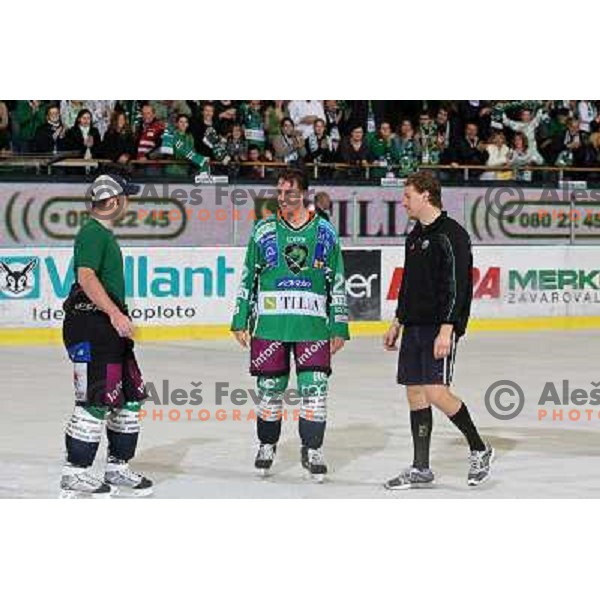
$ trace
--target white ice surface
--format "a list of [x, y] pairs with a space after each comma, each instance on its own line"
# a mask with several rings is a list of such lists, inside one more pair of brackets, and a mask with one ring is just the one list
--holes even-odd
[[[498, 453], [492, 480], [478, 489], [466, 488], [467, 449], [462, 436], [439, 411], [434, 414], [432, 464], [438, 480], [435, 489], [388, 492], [380, 484], [410, 463], [412, 449], [404, 389], [395, 384], [396, 353], [383, 352], [379, 338], [355, 338], [335, 359], [331, 387], [325, 454], [331, 471], [327, 482], [321, 485], [304, 480], [299, 461], [298, 425], [290, 419], [285, 423], [272, 476], [263, 481], [254, 472], [253, 461], [256, 448], [254, 421], [232, 421], [233, 404], [215, 405], [214, 382], [227, 380], [232, 388], [253, 388], [253, 380], [247, 372], [247, 355], [231, 340], [138, 345], [138, 356], [146, 379], [160, 391], [163, 379], [169, 379], [170, 388], [192, 389], [190, 382], [201, 380], [204, 401], [201, 407], [182, 406], [180, 421], [169, 421], [168, 410], [179, 407], [149, 404], [134, 466], [156, 480], [156, 498], [477, 498], [600, 497], [600, 418], [589, 422], [539, 422], [537, 400], [545, 382], [569, 379], [572, 387], [591, 389], [591, 382], [600, 380], [598, 365], [598, 332], [592, 331], [520, 333], [472, 333], [459, 345], [455, 378], [455, 392], [465, 400], [483, 436], [494, 445]], [[62, 347], [13, 348], [0, 348], [3, 376], [0, 391], [0, 497], [56, 498], [63, 456], [64, 425], [73, 407], [72, 369]], [[515, 380], [525, 389], [526, 405], [520, 416], [511, 421], [499, 421], [486, 412], [483, 399], [486, 388], [499, 379]], [[185, 409], [209, 409], [212, 418], [208, 421], [188, 420]], [[219, 422], [214, 416], [217, 407], [227, 411], [227, 419]], [[152, 410], [163, 409], [163, 421], [150, 419]], [[96, 463], [99, 469], [106, 455], [103, 444]], [[250, 401], [241, 411], [244, 416], [253, 406]]]

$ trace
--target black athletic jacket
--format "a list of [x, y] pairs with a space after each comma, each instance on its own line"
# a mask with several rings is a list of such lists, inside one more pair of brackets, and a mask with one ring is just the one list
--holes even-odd
[[452, 324], [458, 338], [465, 332], [469, 316], [473, 289], [472, 282], [472, 269], [473, 263], [470, 238], [465, 229], [444, 211], [431, 225], [422, 226], [418, 221], [406, 238], [405, 263], [396, 314], [400, 323], [406, 325], [427, 324], [431, 325]]

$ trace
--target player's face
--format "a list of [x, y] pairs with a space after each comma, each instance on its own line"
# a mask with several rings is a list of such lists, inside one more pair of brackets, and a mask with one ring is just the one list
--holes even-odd
[[297, 183], [283, 180], [279, 180], [277, 187], [278, 195], [278, 204], [281, 211], [288, 214], [293, 211], [297, 210], [302, 206], [303, 194], [297, 187]]
[[404, 192], [402, 203], [407, 212], [408, 217], [412, 219], [418, 219], [423, 209], [426, 205], [428, 192], [420, 193], [411, 185], [407, 185]]
[[321, 195], [317, 200], [316, 205], [318, 208], [328, 213], [331, 209], [331, 201], [328, 195]]
[[127, 195], [122, 194], [114, 199], [114, 205], [113, 209], [115, 215], [119, 217], [124, 215], [128, 208], [129, 200]]

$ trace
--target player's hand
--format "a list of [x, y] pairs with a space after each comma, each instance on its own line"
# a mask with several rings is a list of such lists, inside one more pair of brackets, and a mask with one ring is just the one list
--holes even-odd
[[385, 349], [389, 351], [398, 350], [396, 345], [400, 332], [400, 325], [397, 323], [392, 323], [383, 338], [383, 344]]
[[340, 337], [335, 337], [331, 339], [330, 347], [330, 351], [331, 355], [333, 355], [337, 352], [342, 349], [345, 343], [345, 339]]
[[235, 330], [237, 331], [233, 331], [233, 334], [238, 343], [244, 348], [247, 348], [249, 343], [249, 334], [247, 330]]
[[133, 324], [129, 317], [119, 311], [109, 314], [111, 323], [121, 338], [122, 337], [129, 338], [133, 338], [134, 332]]
[[448, 331], [442, 328], [435, 339], [434, 344], [434, 358], [437, 360], [442, 359], [448, 356], [450, 352], [452, 340], [452, 330]]

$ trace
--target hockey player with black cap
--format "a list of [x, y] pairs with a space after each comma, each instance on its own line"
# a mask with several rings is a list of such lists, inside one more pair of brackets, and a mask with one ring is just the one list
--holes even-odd
[[[64, 305], [63, 341], [74, 367], [75, 408], [66, 428], [66, 459], [60, 485], [62, 498], [87, 497], [107, 497], [116, 492], [124, 495], [145, 496], [153, 492], [153, 484], [149, 479], [131, 470], [129, 463], [135, 453], [140, 429], [139, 414], [141, 402], [148, 397], [133, 350], [133, 328], [125, 303], [125, 288], [122, 252], [110, 225], [127, 209], [128, 196], [139, 193], [139, 186], [132, 185], [121, 174], [104, 174], [97, 177], [88, 192], [88, 206], [91, 218], [82, 226], [75, 239], [74, 252], [75, 282]], [[108, 460], [103, 479], [91, 471], [106, 421], [108, 444]]]

